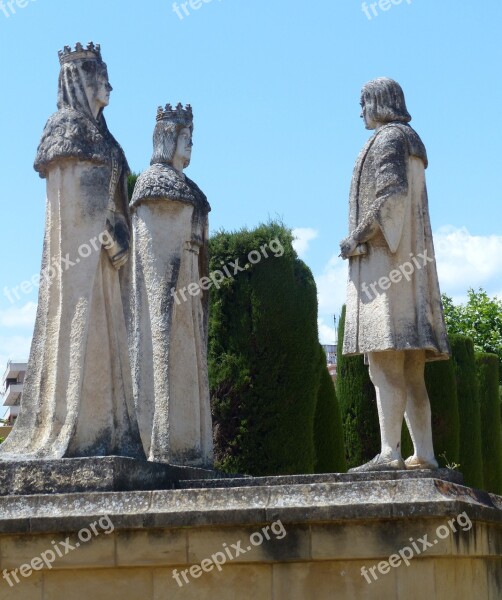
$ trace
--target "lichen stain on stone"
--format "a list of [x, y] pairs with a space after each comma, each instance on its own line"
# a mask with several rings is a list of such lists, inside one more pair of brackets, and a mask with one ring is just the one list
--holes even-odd
[[443, 480], [439, 480], [435, 479], [434, 481], [434, 485], [439, 492], [445, 496], [460, 496], [461, 494], [457, 486]]
[[[301, 557], [301, 536], [306, 536], [308, 533], [308, 528], [304, 527], [296, 526], [292, 529], [288, 531], [288, 526], [284, 524], [287, 534], [279, 540], [270, 529], [266, 532], [270, 537], [270, 541], [265, 538], [261, 547], [268, 560], [277, 561], [293, 558]], [[262, 531], [257, 529], [256, 531], [260, 531], [263, 535]]]
[[502, 598], [502, 569], [501, 560], [488, 561], [487, 565], [488, 575], [488, 581], [493, 583], [494, 588], [491, 592], [497, 592], [490, 597], [497, 598]]
[[[108, 184], [110, 176], [110, 169], [106, 166], [100, 167], [94, 165], [82, 173], [81, 186], [81, 190], [83, 202], [81, 206], [82, 216], [93, 216], [103, 214], [107, 207], [107, 200], [106, 196], [100, 193]], [[103, 226], [104, 228], [104, 219]]]

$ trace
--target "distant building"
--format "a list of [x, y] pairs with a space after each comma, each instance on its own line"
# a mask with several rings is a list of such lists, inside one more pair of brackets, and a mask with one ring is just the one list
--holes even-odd
[[326, 354], [328, 370], [334, 382], [336, 382], [336, 377], [337, 355], [337, 345], [331, 344], [322, 346]]
[[3, 406], [8, 408], [8, 411], [4, 418], [8, 423], [9, 427], [13, 425], [19, 413], [24, 382], [27, 366], [27, 362], [19, 362], [9, 361], [3, 379], [4, 390], [3, 401]]

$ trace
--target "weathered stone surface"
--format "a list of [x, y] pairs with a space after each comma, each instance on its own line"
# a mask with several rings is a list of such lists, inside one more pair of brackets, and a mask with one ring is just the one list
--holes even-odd
[[383, 481], [407, 479], [428, 479], [432, 478], [459, 484], [463, 484], [463, 475], [458, 471], [447, 469], [436, 469], [438, 470], [398, 471], [391, 471], [356, 473], [338, 473], [307, 475], [296, 475], [261, 477], [244, 477], [236, 476], [223, 479], [214, 479], [179, 481], [175, 484], [175, 488], [184, 489], [198, 487], [216, 488], [223, 487], [235, 487], [292, 485], [318, 483], [344, 483], [364, 481]]
[[200, 579], [193, 579], [181, 588], [174, 582], [172, 569], [159, 569], [154, 572], [154, 591], [153, 600], [210, 600], [216, 599], [221, 600], [272, 600], [273, 564], [235, 564], [229, 563], [221, 573], [215, 569], [209, 573], [204, 573]]
[[208, 280], [208, 215], [210, 207], [204, 194], [182, 171], [191, 163], [193, 118], [191, 106], [184, 108], [180, 104], [175, 110], [169, 105], [159, 110], [154, 133], [154, 149], [151, 165], [137, 180], [131, 203], [133, 246], [130, 274], [130, 306], [128, 325], [135, 403], [143, 443], [149, 460], [210, 468], [213, 463], [212, 429], [207, 362], [208, 287], [200, 287], [201, 279]]
[[[425, 350], [428, 358], [449, 358], [449, 349], [441, 306], [439, 285], [436, 270], [424, 172], [428, 165], [426, 149], [418, 134], [409, 125], [411, 118], [407, 110], [403, 91], [397, 82], [387, 78], [380, 78], [365, 84], [361, 94], [362, 118], [367, 129], [376, 131], [362, 150], [356, 162], [350, 196], [349, 237], [341, 242], [342, 257], [349, 258], [349, 279], [344, 344], [344, 354], [356, 354], [394, 350]], [[418, 263], [411, 262], [412, 272], [405, 277], [399, 266], [409, 262], [414, 255]], [[366, 253], [354, 255], [354, 248], [365, 243]], [[401, 281], [390, 281], [390, 273], [397, 269]], [[424, 253], [432, 262], [418, 260]], [[378, 283], [383, 276], [389, 281]], [[373, 289], [367, 286], [377, 281]]]
[[398, 479], [328, 483], [307, 483], [283, 485], [273, 485], [146, 491], [104, 492], [0, 497], [0, 533], [63, 531], [67, 529], [77, 530], [97, 515], [109, 515], [117, 529], [230, 525], [245, 525], [258, 522], [269, 522], [280, 519], [284, 522], [308, 523], [331, 520], [436, 517], [460, 513], [465, 509], [472, 518], [495, 522], [502, 522], [502, 497], [435, 478], [406, 478]]
[[125, 577], [122, 569], [108, 569], [97, 568], [93, 569], [68, 571], [51, 571], [45, 574], [43, 600], [82, 600], [86, 599], [101, 600], [119, 599], [124, 600], [151, 600], [153, 591], [152, 574], [146, 569], [131, 569]]
[[168, 564], [183, 564], [187, 562], [188, 540], [188, 532], [187, 528], [179, 529], [146, 528], [142, 530], [127, 530], [116, 532], [116, 555], [117, 565], [133, 567], [144, 566], [162, 566]]
[[401, 451], [401, 435], [404, 417], [414, 443], [414, 454], [406, 459], [406, 468], [431, 468], [438, 467], [433, 448], [430, 404], [424, 380], [425, 361], [448, 359], [450, 353], [441, 301], [428, 206], [425, 171], [428, 165], [426, 150], [419, 136], [410, 126], [411, 117], [407, 110], [403, 91], [398, 83], [388, 78], [379, 78], [365, 84], [361, 94], [362, 117], [367, 129], [375, 131], [360, 153], [355, 165], [350, 194], [349, 211], [349, 236], [341, 242], [341, 257], [349, 260], [349, 270], [343, 355], [367, 355], [370, 376], [376, 390], [381, 437], [381, 451], [373, 460], [354, 469], [365, 471], [405, 468]]
[[279, 540], [269, 529], [270, 544], [263, 544], [247, 549], [249, 547], [247, 542], [253, 534], [261, 529], [255, 525], [246, 527], [214, 528], [206, 528], [188, 529], [188, 563], [199, 563], [230, 540], [240, 540], [245, 541], [243, 553], [233, 559], [234, 563], [264, 562], [286, 560], [296, 561], [307, 560], [311, 559], [311, 537], [308, 525], [297, 525], [288, 537], [286, 530]]
[[[293, 600], [353, 600], [357, 598], [413, 598], [428, 600], [450, 600], [478, 598], [498, 600], [502, 591], [502, 498], [429, 475], [391, 473], [372, 473], [365, 479], [359, 474], [343, 481], [307, 482], [308, 477], [290, 478], [291, 482], [273, 486], [273, 478], [261, 478], [258, 485], [246, 485], [248, 478], [232, 482], [239, 486], [132, 492], [106, 492], [0, 497], [0, 571], [11, 575], [17, 567], [29, 568], [30, 561], [63, 540], [75, 546], [81, 530], [106, 517], [106, 526], [100, 526], [100, 534], [67, 556], [55, 557], [54, 563], [11, 587], [0, 579], [0, 600], [54, 600], [58, 598], [109, 600], [113, 598], [155, 600], [170, 598]], [[389, 569], [387, 560], [414, 541], [420, 552], [413, 556], [408, 566], [402, 564]], [[201, 572], [200, 565], [218, 553], [224, 557], [228, 549], [232, 553], [221, 569]], [[280, 518], [283, 537], [276, 534], [251, 547], [252, 536], [272, 527]], [[458, 525], [434, 544], [440, 530], [456, 520]], [[380, 563], [388, 566], [385, 575], [378, 570]], [[425, 548], [418, 540], [427, 539], [432, 545]], [[370, 568], [378, 579], [371, 579]], [[246, 552], [237, 554], [238, 546]], [[464, 513], [462, 524], [457, 518]]]
[[[99, 47], [91, 43], [85, 48], [79, 43], [73, 51], [68, 47], [61, 53], [57, 111], [47, 122], [36, 156], [35, 168], [47, 183], [46, 223], [37, 314], [20, 413], [12, 432], [0, 448], [0, 461], [17, 461], [112, 455], [145, 458], [135, 413], [120, 275], [119, 270], [127, 260], [130, 234], [127, 189], [128, 164], [121, 148], [108, 129], [103, 113], [112, 89]], [[19, 464], [22, 473], [29, 474]]]
[[86, 492], [142, 490], [160, 490], [173, 488], [176, 481], [182, 480], [214, 478], [218, 473], [213, 471], [189, 467], [174, 466], [163, 463], [155, 463], [123, 457], [91, 457], [71, 459], [5, 462], [0, 462], [0, 495], [19, 495]]

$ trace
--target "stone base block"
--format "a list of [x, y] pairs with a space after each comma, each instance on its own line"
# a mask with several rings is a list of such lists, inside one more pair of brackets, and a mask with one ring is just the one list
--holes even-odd
[[435, 471], [418, 473], [385, 473], [353, 476], [327, 475], [231, 480], [220, 480], [215, 488], [210, 481], [177, 481], [181, 489], [146, 491], [98, 492], [0, 497], [0, 600], [168, 600], [256, 600], [357, 600], [361, 599], [454, 600], [500, 600], [502, 596], [502, 498], [448, 480], [459, 476]]
[[0, 462], [0, 496], [60, 493], [129, 491], [136, 490], [159, 490], [172, 489], [179, 480], [202, 480], [222, 476], [216, 471], [136, 460], [132, 458], [113, 456], [101, 457], [75, 458], [68, 459]]

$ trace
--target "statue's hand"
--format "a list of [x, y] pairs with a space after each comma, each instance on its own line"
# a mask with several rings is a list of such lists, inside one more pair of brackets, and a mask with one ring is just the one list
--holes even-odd
[[354, 252], [358, 244], [353, 238], [349, 236], [349, 237], [344, 240], [340, 241], [340, 247], [341, 251], [340, 255], [344, 260], [350, 257]]
[[129, 251], [127, 250], [123, 250], [117, 254], [112, 257], [110, 257], [112, 264], [116, 270], [118, 270], [124, 265], [127, 263], [129, 256]]
[[119, 269], [128, 261], [130, 233], [126, 219], [122, 214], [112, 211], [108, 211], [106, 220], [107, 230], [110, 235], [110, 242], [104, 246], [108, 254], [110, 260], [115, 269]]

